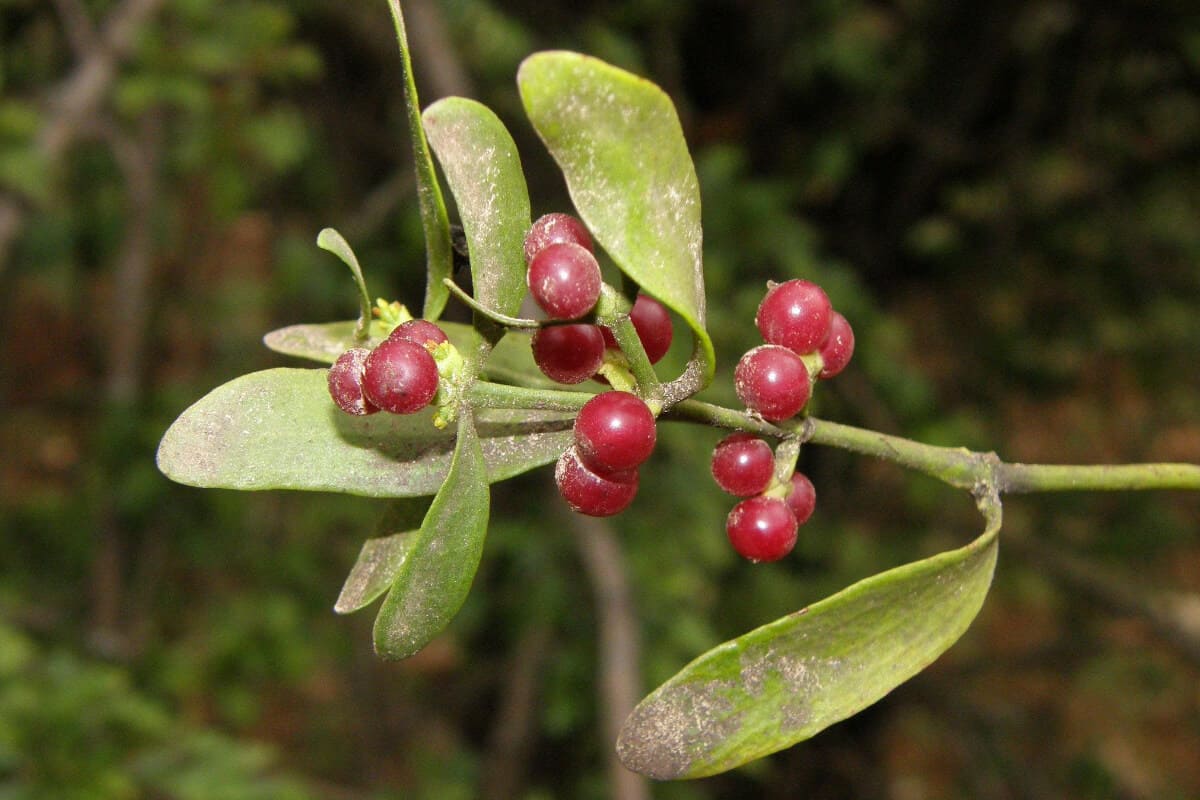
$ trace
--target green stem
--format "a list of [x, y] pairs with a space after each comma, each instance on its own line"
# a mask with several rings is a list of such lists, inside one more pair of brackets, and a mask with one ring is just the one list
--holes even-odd
[[426, 245], [427, 261], [427, 278], [423, 312], [423, 318], [435, 320], [440, 316], [450, 296], [441, 279], [451, 276], [453, 266], [450, 227], [448, 215], [422, 124], [420, 106], [414, 79], [405, 26], [399, 0], [388, 0], [401, 57], [401, 75], [404, 85], [406, 110], [410, 137], [413, 146], [419, 205]]
[[664, 408], [664, 400], [662, 386], [648, 358], [643, 345], [630, 316], [631, 304], [623, 295], [605, 282], [602, 286], [600, 298], [596, 307], [597, 322], [609, 328], [629, 364], [629, 368], [638, 384], [638, 393], [656, 415]]
[[586, 392], [577, 392], [548, 389], [535, 389], [483, 381], [476, 381], [467, 392], [468, 403], [476, 408], [527, 409], [572, 412], [577, 412], [594, 394]]
[[536, 320], [509, 316], [488, 308], [481, 304], [449, 278], [444, 278], [443, 283], [450, 292], [474, 311], [488, 319], [508, 328], [525, 329], [539, 329], [543, 324]]
[[998, 466], [997, 473], [1000, 491], [1007, 493], [1025, 493], [1051, 491], [1073, 491], [1082, 490], [1107, 491], [1162, 489], [1176, 489], [1193, 490], [1200, 489], [1200, 465], [1180, 463], [1150, 463], [1144, 464], [1079, 466], [1073, 465], [1037, 465], [1014, 463], [1003, 463]]

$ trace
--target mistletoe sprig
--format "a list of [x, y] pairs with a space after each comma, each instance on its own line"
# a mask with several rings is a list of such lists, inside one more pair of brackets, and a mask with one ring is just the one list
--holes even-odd
[[[1009, 464], [991, 454], [935, 446], [822, 420], [754, 392], [738, 391], [747, 409], [724, 408], [695, 398], [714, 379], [715, 353], [706, 327], [699, 186], [674, 106], [658, 86], [593, 58], [569, 52], [539, 52], [522, 63], [517, 81], [528, 118], [562, 170], [582, 226], [572, 244], [601, 248], [623, 274], [621, 289], [601, 285], [593, 301], [540, 299], [573, 320], [533, 321], [518, 317], [533, 256], [524, 249], [532, 225], [527, 187], [513, 139], [493, 112], [471, 99], [446, 98], [419, 112], [398, 2], [389, 0], [400, 41], [428, 254], [423, 333], [389, 349], [420, 365], [420, 402], [399, 398], [399, 414], [365, 413], [375, 390], [363, 391], [366, 361], [418, 321], [391, 303], [373, 309], [362, 272], [348, 244], [331, 229], [318, 242], [346, 262], [355, 275], [361, 308], [358, 320], [283, 328], [264, 337], [271, 349], [334, 367], [271, 369], [242, 376], [217, 388], [182, 413], [164, 436], [157, 455], [160, 469], [176, 482], [205, 487], [330, 491], [395, 499], [375, 538], [367, 540], [334, 608], [345, 614], [384, 598], [374, 629], [375, 647], [384, 658], [403, 658], [418, 651], [450, 623], [470, 589], [487, 536], [490, 484], [557, 461], [559, 472], [627, 476], [647, 454], [644, 438], [605, 452], [594, 426], [596, 399], [622, 392], [556, 387], [528, 334], [562, 338], [567, 328], [597, 326], [602, 361], [587, 368], [637, 400], [628, 417], [642, 434], [657, 421], [714, 426], [731, 431], [722, 461], [759, 467], [713, 467], [717, 480], [741, 487], [735, 493], [785, 502], [798, 500], [794, 469], [799, 446], [832, 446], [896, 462], [971, 493], [984, 519], [984, 532], [965, 546], [871, 576], [817, 603], [704, 652], [644, 700], [626, 721], [616, 748], [629, 768], [663, 780], [719, 773], [797, 743], [870, 705], [932, 662], [961, 636], [981, 608], [995, 569], [1004, 493], [1065, 490], [1200, 489], [1200, 466], [1186, 464], [1079, 466]], [[659, 346], [635, 312], [641, 296], [670, 311], [691, 334], [691, 358], [679, 375], [661, 379], [649, 352]], [[468, 247], [473, 291], [469, 296], [451, 282], [448, 220], [429, 151], [433, 149], [455, 199]], [[803, 355], [779, 356], [804, 386], [839, 354], [822, 353], [818, 334]], [[452, 293], [464, 295], [475, 316], [471, 325], [436, 322]], [[761, 561], [783, 553], [751, 548], [747, 554]], [[601, 510], [564, 491], [576, 509]], [[804, 508], [792, 506], [792, 531]], [[794, 353], [768, 337], [767, 347]]]

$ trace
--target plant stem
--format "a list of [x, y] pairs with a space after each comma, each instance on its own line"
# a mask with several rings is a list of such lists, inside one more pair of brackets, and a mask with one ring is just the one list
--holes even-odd
[[528, 409], [573, 412], [577, 412], [594, 394], [587, 392], [577, 392], [548, 389], [537, 389], [494, 383], [487, 381], [475, 381], [467, 392], [468, 403], [475, 408]]
[[422, 125], [420, 106], [413, 74], [405, 26], [399, 0], [388, 0], [401, 57], [401, 68], [410, 138], [413, 146], [418, 199], [426, 247], [427, 277], [423, 314], [426, 319], [435, 320], [440, 316], [450, 296], [441, 279], [451, 276], [453, 266], [449, 218]]
[[1087, 490], [1105, 491], [1167, 489], [1200, 490], [1200, 465], [1175, 463], [1082, 466], [1070, 465], [1037, 465], [1003, 462], [995, 454], [926, 444], [908, 439], [810, 417], [799, 421], [773, 425], [746, 413], [690, 399], [679, 403], [663, 415], [664, 419], [698, 422], [780, 439], [794, 433], [806, 442], [835, 447], [884, 459], [924, 473], [953, 486], [978, 493], [989, 487], [999, 494]]
[[1040, 465], [1013, 463], [1003, 463], [998, 466], [999, 489], [1005, 493], [1026, 493], [1048, 491], [1069, 491], [1084, 490], [1107, 491], [1159, 489], [1178, 489], [1193, 490], [1200, 489], [1200, 465], [1180, 463], [1157, 463], [1114, 465]]

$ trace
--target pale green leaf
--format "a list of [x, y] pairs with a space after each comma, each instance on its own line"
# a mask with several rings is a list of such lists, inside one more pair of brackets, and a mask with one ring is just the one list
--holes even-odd
[[504, 315], [517, 315], [526, 290], [523, 242], [530, 225], [530, 204], [524, 176], [515, 144], [501, 121], [490, 109], [473, 100], [453, 97], [440, 100], [426, 109], [422, 117], [426, 135], [449, 183], [468, 244], [475, 301]]
[[674, 105], [657, 85], [599, 60], [575, 53], [557, 51], [534, 54], [525, 60], [518, 71], [518, 83], [527, 114], [563, 172], [575, 207], [594, 237], [631, 279], [682, 317], [692, 328], [696, 342], [693, 392], [711, 382], [714, 359], [711, 341], [706, 331], [700, 199], [698, 181]]
[[[375, 319], [368, 328], [368, 338], [362, 342], [354, 338], [354, 331], [357, 323], [352, 321], [294, 325], [272, 331], [265, 335], [263, 341], [269, 349], [282, 354], [311, 360], [331, 365], [345, 350], [354, 347], [373, 348], [381, 342], [390, 331], [390, 327]], [[438, 325], [461, 352], [467, 353], [476, 349], [481, 341], [477, 332], [469, 325], [439, 321]]]
[[[410, 497], [436, 494], [447, 476], [454, 448], [454, 430], [434, 428], [431, 409], [410, 416], [381, 413], [360, 417], [342, 413], [328, 396], [326, 369], [277, 368], [244, 375], [217, 388], [186, 410], [165, 433], [158, 450], [158, 467], [168, 478], [187, 485], [248, 490], [289, 489], [342, 492], [377, 497]], [[478, 436], [489, 480], [498, 481], [554, 461], [571, 444], [572, 415], [558, 412], [483, 410], [477, 420]]]
[[459, 412], [457, 443], [451, 467], [402, 563], [374, 625], [375, 650], [383, 657], [404, 658], [417, 652], [448, 625], [466, 599], [482, 554], [489, 513], [489, 494], [485, 461], [469, 407]]
[[392, 501], [379, 525], [376, 537], [366, 540], [334, 606], [335, 613], [346, 614], [359, 610], [373, 602], [390, 588], [416, 539], [422, 519], [429, 504], [424, 499], [406, 498]]
[[970, 545], [867, 578], [822, 601], [723, 644], [702, 655], [643, 700], [624, 724], [616, 747], [626, 767], [658, 779], [696, 778], [719, 773], [795, 744], [864, 709], [930, 664], [959, 638], [977, 614], [989, 588], [997, 556], [998, 508], [984, 533]]
[[370, 296], [361, 267], [350, 245], [336, 229], [324, 228], [318, 233], [317, 242], [319, 247], [337, 256], [351, 271], [359, 294], [360, 306], [360, 319], [355, 330], [356, 340], [361, 342], [372, 319], [372, 306]]

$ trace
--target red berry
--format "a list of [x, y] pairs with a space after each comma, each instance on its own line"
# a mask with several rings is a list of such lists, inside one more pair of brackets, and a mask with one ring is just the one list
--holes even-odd
[[353, 348], [342, 353], [328, 371], [328, 389], [333, 400], [345, 412], [354, 415], [365, 415], [379, 412], [379, 408], [366, 399], [363, 393], [363, 377], [364, 363], [371, 350], [366, 348]]
[[733, 547], [740, 555], [754, 562], [775, 561], [784, 557], [793, 549], [797, 536], [797, 521], [787, 504], [781, 499], [760, 495], [739, 502], [728, 515], [726, 522], [727, 535]]
[[557, 212], [544, 215], [534, 222], [524, 240], [524, 251], [526, 263], [531, 263], [540, 250], [550, 244], [568, 242], [580, 245], [590, 251], [594, 250], [591, 238], [585, 226], [572, 215]]
[[574, 511], [592, 516], [611, 516], [627, 508], [637, 493], [639, 478], [637, 470], [601, 475], [592, 471], [583, 463], [576, 448], [572, 447], [562, 454], [556, 465], [555, 478], [560, 494]]
[[[660, 302], [644, 294], [639, 294], [631, 309], [630, 318], [651, 364], [657, 363], [669, 350], [673, 336], [673, 325], [668, 311]], [[607, 347], [614, 348], [618, 346], [612, 332], [607, 328], [602, 329]]]
[[829, 337], [821, 347], [819, 352], [823, 360], [823, 367], [818, 377], [822, 379], [832, 378], [841, 372], [850, 361], [854, 351], [855, 339], [853, 331], [850, 325], [843, 315], [835, 311], [832, 316]]
[[770, 445], [765, 441], [748, 433], [734, 433], [719, 442], [713, 452], [711, 469], [714, 479], [723, 490], [738, 497], [750, 497], [765, 491], [774, 473], [774, 459]]
[[603, 475], [635, 469], [647, 460], [653, 451], [656, 441], [655, 417], [645, 403], [635, 395], [619, 391], [608, 391], [594, 396], [581, 408], [574, 425], [576, 447], [582, 460], [591, 470]]
[[448, 337], [442, 329], [434, 323], [423, 319], [413, 319], [399, 325], [389, 334], [388, 339], [398, 339], [410, 341], [423, 346], [430, 342], [440, 344], [448, 341]]
[[434, 359], [424, 346], [408, 340], [389, 338], [376, 347], [366, 358], [364, 365], [363, 387], [366, 398], [381, 409], [398, 414], [413, 414], [429, 405], [438, 390], [438, 371]]
[[529, 264], [527, 282], [534, 300], [547, 314], [551, 319], [575, 319], [588, 313], [596, 305], [601, 289], [601, 274], [598, 262], [589, 250], [577, 244], [567, 242], [550, 244], [540, 250]]
[[804, 525], [815, 511], [816, 499], [815, 488], [809, 478], [800, 472], [794, 472], [791, 479], [791, 488], [785, 500], [796, 519], [797, 525]]
[[541, 328], [533, 334], [531, 345], [535, 361], [544, 374], [558, 382], [566, 384], [580, 383], [593, 376], [603, 363], [604, 351], [604, 341], [599, 326], [588, 324], [567, 324]]
[[821, 288], [812, 282], [795, 279], [771, 286], [760, 305], [756, 315], [755, 322], [766, 343], [783, 346], [801, 355], [816, 351], [829, 335], [832, 308], [829, 299]]
[[811, 385], [807, 369], [798, 355], [786, 348], [774, 345], [763, 345], [746, 352], [735, 368], [735, 390], [737, 395], [748, 408], [757, 412], [766, 420], [777, 421], [788, 419], [800, 411], [808, 401], [811, 393]]

